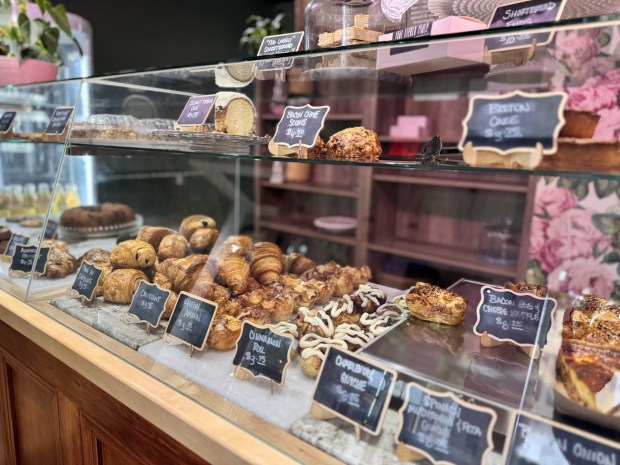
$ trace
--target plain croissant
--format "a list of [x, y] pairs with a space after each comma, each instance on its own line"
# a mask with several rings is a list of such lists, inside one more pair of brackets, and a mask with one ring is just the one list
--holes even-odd
[[137, 240], [130, 240], [119, 243], [111, 252], [110, 261], [113, 267], [118, 268], [146, 269], [154, 265], [156, 260], [156, 253], [154, 248], [146, 242]]
[[248, 289], [250, 274], [250, 267], [244, 258], [236, 254], [229, 254], [220, 261], [219, 266], [218, 281], [231, 289], [232, 294], [236, 296], [245, 293]]
[[282, 261], [282, 253], [280, 249], [276, 244], [269, 242], [260, 242], [255, 244], [250, 265], [251, 274], [258, 282], [264, 286], [271, 284], [278, 281], [283, 268]]
[[191, 255], [187, 257], [178, 259], [174, 258], [167, 259], [158, 266], [158, 272], [166, 276], [172, 285], [172, 289], [176, 292], [180, 292], [197, 280], [204, 267], [208, 259], [208, 255]]
[[142, 271], [133, 269], [118, 269], [113, 271], [108, 275], [103, 284], [103, 295], [105, 300], [112, 303], [127, 304], [131, 302], [133, 295], [139, 286], [140, 282], [143, 280], [148, 282], [146, 275]]

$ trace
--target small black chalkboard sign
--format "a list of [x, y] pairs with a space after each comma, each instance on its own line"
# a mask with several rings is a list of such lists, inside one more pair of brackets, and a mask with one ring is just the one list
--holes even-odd
[[138, 321], [146, 323], [154, 328], [158, 327], [162, 316], [165, 310], [167, 301], [170, 297], [170, 291], [161, 288], [155, 284], [150, 284], [145, 281], [141, 281], [138, 288], [134, 294], [127, 314], [136, 316]]
[[515, 152], [525, 152], [533, 150], [540, 143], [545, 154], [554, 154], [557, 150], [557, 141], [560, 130], [564, 124], [563, 111], [567, 97], [564, 92], [530, 93], [516, 91], [508, 94], [497, 96], [476, 96], [470, 100], [468, 114], [463, 122], [464, 132], [459, 145], [459, 150], [464, 150], [465, 145], [470, 142], [476, 150], [489, 150], [504, 154]]
[[17, 245], [27, 245], [30, 239], [28, 236], [21, 235], [17, 234], [12, 234], [5, 251], [5, 255], [11, 257], [14, 255], [15, 251]]
[[204, 124], [212, 110], [217, 97], [216, 94], [209, 95], [195, 96], [190, 98], [183, 109], [177, 123], [180, 126], [199, 126]]
[[62, 134], [71, 118], [74, 108], [72, 107], [61, 107], [55, 109], [45, 131], [46, 134]]
[[59, 224], [56, 222], [52, 220], [48, 220], [44, 231], [44, 239], [54, 239], [57, 237]]
[[8, 111], [10, 112], [4, 112], [0, 118], [0, 133], [5, 133], [9, 131], [15, 118], [16, 114], [16, 112]]
[[72, 297], [77, 298], [81, 297], [88, 302], [92, 302], [95, 297], [95, 291], [102, 276], [103, 271], [92, 263], [87, 261], [83, 261], [78, 270], [76, 277], [72, 286], [68, 294]]
[[[277, 35], [266, 36], [261, 43], [257, 56], [267, 56], [291, 53], [297, 52], [300, 48], [304, 35], [304, 31], [299, 32], [289, 33]], [[293, 58], [284, 58], [280, 59], [271, 59], [258, 61], [255, 68], [260, 71], [265, 71], [283, 69], [290, 69], [293, 65]]]
[[310, 105], [306, 105], [301, 107], [294, 107], [290, 106], [286, 107], [283, 115], [277, 126], [273, 140], [276, 145], [284, 145], [290, 148], [300, 146], [309, 148], [313, 147], [320, 132], [323, 128], [326, 117], [330, 110], [330, 106], [315, 107]]
[[202, 350], [204, 349], [217, 307], [216, 303], [203, 299], [185, 292], [181, 292], [171, 316], [165, 332], [166, 340], [171, 337], [179, 341], [188, 345], [193, 349]]
[[327, 352], [318, 377], [313, 396], [313, 400], [326, 409], [373, 435], [378, 435], [380, 430], [385, 413], [388, 407], [396, 376], [394, 371], [380, 367], [356, 354], [330, 346]]
[[397, 441], [420, 453], [434, 463], [461, 465], [480, 464], [485, 463], [485, 455], [493, 449], [492, 431], [498, 417], [492, 409], [471, 404], [458, 398], [451, 393], [437, 393], [412, 382], [407, 384], [405, 403], [399, 412], [401, 416]]
[[241, 334], [236, 344], [236, 352], [232, 364], [248, 371], [255, 377], [264, 377], [280, 385], [284, 383], [285, 373], [291, 358], [291, 350], [294, 339], [291, 335], [278, 334], [268, 327], [255, 325], [247, 321], [243, 321]]
[[[517, 293], [507, 289], [500, 289], [484, 285], [481, 289], [481, 299], [477, 309], [477, 320], [473, 329], [475, 334], [480, 335], [486, 332], [495, 339], [501, 341], [509, 341], [521, 346], [544, 346], [551, 319], [557, 303], [555, 299], [547, 297], [543, 298], [531, 294]], [[537, 339], [540, 327], [541, 340], [539, 345]]]
[[602, 464], [620, 464], [620, 444], [575, 428], [526, 413], [522, 412], [516, 419], [512, 444], [505, 446], [510, 451], [506, 463], [513, 465], [558, 464], [583, 465]]
[[[516, 27], [555, 22], [560, 18], [564, 5], [563, 0], [528, 0], [520, 2], [498, 6], [495, 11], [489, 24], [488, 29]], [[551, 33], [533, 33], [521, 32], [519, 33], [508, 33], [498, 37], [489, 38], [485, 40], [485, 46], [489, 51], [510, 50], [532, 46], [535, 40], [537, 46], [547, 45], [551, 40]]]
[[[17, 244], [15, 249], [9, 269], [12, 275], [13, 274], [19, 275], [33, 271], [33, 266], [37, 249], [37, 245], [26, 246]], [[50, 248], [46, 247], [40, 249], [34, 270], [35, 274], [44, 274], [47, 264]]]

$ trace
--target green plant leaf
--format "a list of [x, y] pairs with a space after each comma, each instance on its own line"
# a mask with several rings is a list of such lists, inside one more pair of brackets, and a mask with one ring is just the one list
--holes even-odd
[[36, 3], [42, 15], [46, 12], [47, 3], [46, 0], [35, 0]]
[[594, 183], [596, 193], [599, 198], [603, 198], [608, 196], [615, 192], [618, 187], [618, 181], [614, 180], [606, 179], [596, 179]]
[[606, 264], [619, 263], [620, 263], [620, 254], [616, 252], [610, 252], [610, 253], [606, 255], [603, 259], [602, 263]]
[[611, 214], [594, 214], [592, 217], [593, 224], [603, 233], [609, 235], [614, 235], [620, 233], [620, 216]]
[[31, 42], [31, 27], [30, 20], [26, 14], [22, 12], [19, 14], [18, 19], [19, 32], [21, 36], [23, 42], [27, 44]]
[[49, 27], [48, 27], [41, 33], [40, 39], [45, 49], [51, 58], [57, 55], [59, 48], [59, 38], [60, 34], [58, 29]]
[[48, 9], [48, 12], [54, 21], [57, 26], [70, 37], [72, 37], [72, 33], [69, 21], [66, 14], [66, 9], [64, 5], [58, 4]]

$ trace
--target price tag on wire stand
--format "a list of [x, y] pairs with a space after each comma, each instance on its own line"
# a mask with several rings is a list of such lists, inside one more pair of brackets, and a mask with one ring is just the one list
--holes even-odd
[[[264, 37], [257, 54], [258, 57], [292, 53], [299, 51], [304, 35], [304, 31], [268, 36]], [[261, 71], [270, 71], [284, 69], [289, 69], [293, 66], [294, 58], [276, 58], [263, 60], [256, 62], [256, 70]]]
[[46, 129], [45, 130], [45, 134], [52, 135], [56, 135], [63, 134], [65, 131], [67, 126], [71, 119], [74, 109], [73, 107], [61, 107], [55, 109], [50, 120]]
[[170, 291], [161, 288], [155, 284], [150, 284], [144, 281], [141, 281], [138, 288], [134, 294], [128, 311], [126, 321], [131, 322], [135, 322], [146, 323], [147, 333], [152, 328], [157, 328], [165, 311], [167, 303], [170, 297]]
[[164, 335], [164, 342], [168, 343], [179, 342], [190, 346], [190, 356], [196, 350], [200, 351], [204, 349], [217, 308], [217, 304], [185, 292], [181, 292], [172, 313]]
[[87, 261], [83, 261], [78, 270], [76, 277], [72, 286], [66, 293], [71, 297], [78, 298], [84, 302], [89, 303], [93, 301], [96, 297], [96, 290], [99, 285], [103, 272], [104, 271], [92, 263]]
[[298, 147], [310, 148], [314, 146], [321, 130], [323, 129], [326, 117], [330, 110], [329, 106], [314, 107], [310, 105], [306, 105], [301, 107], [296, 107], [290, 106], [286, 108], [282, 117], [278, 124], [272, 141], [277, 145], [282, 145], [289, 148]]

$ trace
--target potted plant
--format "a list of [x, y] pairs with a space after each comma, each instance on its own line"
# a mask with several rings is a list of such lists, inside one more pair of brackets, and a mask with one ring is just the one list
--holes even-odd
[[248, 26], [243, 32], [240, 41], [240, 45], [245, 48], [249, 56], [255, 55], [259, 48], [264, 37], [279, 34], [286, 32], [283, 22], [284, 17], [284, 13], [280, 13], [274, 18], [266, 18], [256, 15], [251, 15], [246, 19], [246, 23]]
[[29, 83], [55, 80], [58, 68], [63, 62], [60, 44], [60, 35], [61, 31], [67, 34], [75, 42], [81, 54], [81, 48], [73, 36], [64, 5], [60, 4], [55, 5], [49, 0], [36, 0], [36, 5], [26, 0], [0, 0], [0, 16], [10, 18], [0, 26], [0, 85]]

